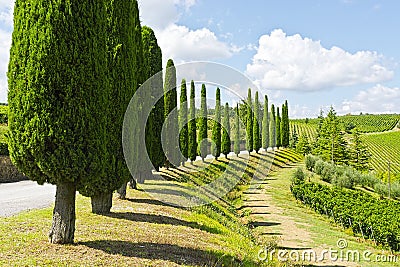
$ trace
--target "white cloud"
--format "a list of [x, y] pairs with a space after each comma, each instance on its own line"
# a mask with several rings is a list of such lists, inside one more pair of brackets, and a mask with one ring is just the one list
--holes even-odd
[[14, 0], [0, 0], [0, 21], [2, 26], [11, 27], [13, 22], [13, 14]]
[[399, 105], [400, 101], [400, 88], [396, 87], [392, 88], [378, 84], [373, 87], [369, 89], [360, 91], [352, 100], [346, 100], [342, 102], [339, 112], [344, 114], [349, 113], [357, 113], [361, 112], [376, 113], [400, 113], [400, 107]]
[[367, 83], [376, 83], [391, 79], [394, 75], [392, 70], [385, 64], [385, 60], [383, 56], [375, 52], [367, 51], [360, 51], [353, 54], [335, 46], [329, 49], [324, 48], [319, 41], [314, 41], [308, 38], [304, 38], [298, 34], [292, 36], [288, 36], [280, 29], [276, 29], [269, 35], [263, 35], [259, 40], [259, 44], [256, 55], [252, 58], [252, 63], [247, 65], [247, 74], [254, 79], [261, 88], [276, 89], [307, 90], [316, 90]]
[[240, 51], [240, 48], [222, 41], [218, 38], [216, 34], [207, 28], [195, 29], [191, 29], [178, 23], [180, 17], [188, 13], [190, 8], [196, 4], [196, 0], [167, 0], [163, 1], [155, 0], [140, 0], [139, 4], [142, 21], [142, 25], [147, 25], [153, 28], [163, 53], [163, 61], [165, 65], [167, 58], [172, 58], [175, 63], [179, 63], [196, 60], [203, 60], [201, 61], [214, 60], [220, 58], [227, 58]]
[[14, 0], [0, 0], [0, 102], [7, 102], [7, 79], [6, 75], [9, 58], [9, 51], [11, 44], [11, 29], [13, 22], [13, 12]]

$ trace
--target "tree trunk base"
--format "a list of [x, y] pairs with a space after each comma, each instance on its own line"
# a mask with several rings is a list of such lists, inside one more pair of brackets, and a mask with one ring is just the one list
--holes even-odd
[[117, 198], [123, 200], [127, 199], [126, 198], [126, 194], [127, 184], [125, 181], [122, 186], [117, 190]]
[[56, 185], [56, 193], [55, 206], [53, 212], [53, 219], [51, 228], [49, 234], [49, 241], [54, 244], [71, 244], [74, 242], [75, 220], [75, 208], [76, 186], [74, 183], [66, 182], [68, 183], [60, 183]]
[[108, 192], [110, 193], [102, 193], [98, 195], [94, 196], [91, 197], [92, 213], [99, 214], [105, 214], [110, 213], [110, 212], [112, 205], [112, 192]]

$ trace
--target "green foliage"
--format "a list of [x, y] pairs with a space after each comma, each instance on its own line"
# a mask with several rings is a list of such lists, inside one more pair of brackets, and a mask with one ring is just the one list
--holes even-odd
[[398, 215], [400, 212], [400, 207], [396, 201], [388, 200], [380, 200], [373, 197], [367, 193], [351, 190], [347, 190], [339, 188], [332, 188], [320, 184], [312, 183], [302, 183], [291, 187], [291, 191], [295, 198], [312, 208], [317, 212], [332, 217], [335, 222], [341, 225], [345, 228], [351, 229], [354, 234], [362, 234], [363, 237], [375, 240], [379, 244], [385, 245], [395, 250], [399, 250], [400, 238], [400, 228], [396, 226], [400, 225], [400, 218]]
[[3, 156], [7, 156], [9, 155], [8, 144], [5, 142], [0, 142], [0, 155]]
[[261, 141], [260, 136], [261, 138], [260, 127], [261, 122], [260, 117], [260, 113], [259, 102], [258, 91], [256, 91], [255, 96], [254, 105], [253, 112], [254, 110], [253, 125], [253, 147], [257, 154], [261, 147]]
[[272, 148], [276, 147], [276, 143], [277, 139], [276, 134], [276, 122], [275, 111], [275, 107], [273, 103], [271, 106], [270, 123], [270, 131], [269, 129], [270, 137], [270, 145]]
[[371, 153], [368, 150], [366, 145], [364, 145], [361, 139], [360, 134], [356, 128], [353, 132], [349, 150], [350, 156], [350, 160], [349, 158], [348, 164], [358, 170], [363, 171], [367, 171], [369, 168], [369, 161], [371, 157]]
[[0, 103], [0, 124], [7, 124], [8, 122], [8, 109], [9, 111], [8, 105], [1, 105]]
[[254, 117], [252, 107], [252, 99], [251, 90], [249, 87], [248, 92], [247, 105], [246, 124], [246, 148], [249, 152], [253, 151], [253, 119]]
[[177, 108], [177, 100], [176, 77], [176, 69], [173, 60], [169, 59], [166, 66], [165, 76], [164, 91], [164, 117], [169, 118], [165, 123], [165, 133], [168, 135], [163, 139], [165, 143], [165, 153], [167, 158], [166, 163], [166, 167], [170, 167], [171, 163], [176, 166], [179, 166], [181, 160], [178, 153], [179, 149], [179, 143], [175, 144], [172, 139], [179, 135], [178, 124], [178, 117], [177, 112], [171, 112]]
[[188, 123], [187, 125], [188, 119], [188, 106], [187, 99], [186, 80], [182, 78], [181, 85], [180, 103], [179, 116], [179, 125], [180, 133], [179, 131], [180, 150], [183, 156], [181, 160], [183, 164], [188, 158]]
[[201, 114], [199, 120], [200, 120], [199, 127], [198, 146], [199, 144], [199, 154], [203, 160], [207, 156], [208, 152], [208, 142], [207, 137], [208, 137], [207, 133], [208, 129], [207, 124], [207, 118], [208, 114], [207, 111], [206, 92], [206, 88], [205, 84], [202, 84], [201, 93]]
[[400, 114], [381, 114], [377, 115], [367, 114], [362, 115], [349, 115], [338, 117], [346, 130], [353, 128], [357, 128], [359, 132], [363, 133], [380, 132], [391, 130], [394, 128], [400, 119]]
[[292, 182], [292, 186], [297, 185], [304, 183], [306, 175], [305, 174], [302, 168], [298, 167], [294, 173], [293, 172]]
[[319, 175], [321, 175], [323, 170], [326, 163], [323, 160], [319, 159], [315, 162], [314, 168], [314, 172]]
[[216, 158], [220, 156], [221, 152], [221, 111], [220, 94], [220, 90], [218, 87], [216, 90], [216, 102], [215, 111], [214, 122], [212, 128], [212, 155]]
[[53, 1], [50, 5], [47, 0], [27, 1], [17, 0], [14, 9], [14, 27], [8, 72], [9, 134], [9, 146], [11, 159], [16, 166], [31, 179], [41, 183], [48, 182], [54, 184], [70, 182], [83, 186], [94, 181], [101, 182], [105, 177], [106, 171], [109, 167], [110, 158], [107, 149], [108, 136], [106, 129], [108, 121], [104, 113], [108, 113], [109, 84], [107, 74], [107, 47], [106, 43], [107, 11], [103, 1]]
[[276, 145], [278, 148], [282, 146], [282, 136], [281, 121], [280, 110], [278, 106], [277, 108], [276, 125]]
[[234, 131], [234, 152], [237, 156], [240, 152], [240, 122], [239, 109], [239, 105], [238, 103], [235, 109], [236, 114], [235, 118]]
[[301, 154], [304, 155], [310, 154], [312, 149], [312, 148], [307, 136], [305, 135], [301, 135], [296, 145], [296, 151]]
[[222, 144], [222, 152], [227, 158], [227, 155], [231, 152], [231, 148], [230, 129], [230, 121], [229, 108], [229, 104], [227, 103], [226, 102], [224, 112], [223, 123]]
[[317, 160], [318, 160], [318, 158], [310, 154], [307, 154], [305, 157], [304, 162], [305, 160], [306, 169], [310, 171], [313, 171], [314, 168]]
[[[144, 69], [144, 78], [147, 79], [151, 78], [151, 83], [149, 86], [149, 96], [148, 94], [149, 101], [160, 98], [163, 95], [163, 82], [161, 73], [162, 69], [162, 52], [157, 42], [154, 32], [150, 27], [144, 26], [142, 29], [142, 34]], [[161, 167], [165, 162], [165, 156], [163, 151], [161, 139], [162, 123], [164, 120], [164, 99], [162, 98], [155, 103], [153, 110], [152, 109], [146, 124], [146, 136], [145, 134], [147, 153], [148, 154], [154, 167], [157, 168]], [[131, 48], [132, 53], [136, 51]]]
[[290, 137], [290, 130], [288, 104], [287, 99], [284, 104], [282, 106], [282, 115], [281, 128], [282, 134], [281, 132], [282, 138], [282, 146], [285, 147], [289, 147]]
[[268, 97], [269, 96], [265, 95], [264, 104], [263, 116], [262, 125], [262, 146], [266, 151], [270, 145], [270, 140], [269, 123], [269, 119], [268, 102]]
[[195, 114], [196, 110], [195, 105], [195, 85], [193, 80], [191, 81], [190, 98], [189, 116], [188, 121], [188, 156], [192, 162], [193, 161], [195, 160], [197, 155], [197, 141], [196, 134], [197, 130], [196, 123]]

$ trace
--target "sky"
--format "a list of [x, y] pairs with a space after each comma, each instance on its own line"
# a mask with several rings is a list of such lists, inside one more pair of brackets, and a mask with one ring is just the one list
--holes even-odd
[[[400, 1], [396, 0], [253, 0], [246, 1], [236, 0], [139, 0], [141, 23], [153, 28], [163, 53], [164, 66], [168, 58], [172, 58], [176, 64], [198, 61], [209, 61], [224, 64], [241, 72], [253, 81], [261, 95], [268, 94], [271, 103], [281, 104], [287, 98], [291, 117], [301, 118], [318, 116], [320, 109], [327, 110], [332, 105], [339, 114], [380, 113], [400, 113], [400, 36], [397, 32], [400, 28], [400, 19], [397, 14], [400, 9]], [[6, 74], [9, 50], [11, 42], [13, 0], [0, 0], [0, 102], [7, 102], [7, 85]]]

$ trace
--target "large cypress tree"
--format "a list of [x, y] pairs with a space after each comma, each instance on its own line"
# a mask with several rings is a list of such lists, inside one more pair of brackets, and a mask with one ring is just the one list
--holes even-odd
[[109, 167], [109, 154], [107, 150], [107, 115], [109, 88], [107, 73], [107, 56], [106, 33], [107, 13], [104, 1], [52, 1], [51, 5], [46, 1], [40, 0], [34, 1], [16, 0], [14, 12], [14, 27], [8, 73], [9, 91], [8, 95], [9, 111], [9, 147], [11, 159], [21, 172], [40, 184], [47, 182], [57, 185], [52, 225], [49, 235], [50, 243], [73, 243], [75, 226], [75, 199], [76, 189], [92, 181], [100, 182]]
[[264, 106], [263, 114], [262, 129], [262, 147], [266, 150], [267, 150], [270, 144], [269, 124], [269, 116], [268, 101], [268, 97], [269, 96], [265, 95]]
[[231, 151], [231, 147], [230, 130], [230, 116], [229, 105], [227, 102], [225, 105], [224, 112], [223, 123], [222, 144], [221, 150], [225, 157], [226, 159], [228, 155]]
[[189, 116], [188, 121], [188, 156], [192, 162], [196, 159], [197, 153], [197, 138], [196, 130], [197, 132], [195, 110], [196, 112], [195, 103], [195, 85], [193, 80], [191, 81], [190, 98]]
[[282, 146], [282, 139], [281, 122], [280, 111], [279, 107], [277, 107], [276, 124], [276, 145], [278, 148]]
[[205, 84], [202, 84], [201, 93], [201, 106], [199, 122], [200, 122], [199, 129], [198, 146], [199, 144], [199, 153], [203, 161], [206, 156], [207, 156], [208, 152], [208, 148], [207, 131], [208, 130], [207, 123], [207, 115], [208, 117], [207, 108], [206, 92], [206, 88]]
[[270, 128], [270, 145], [272, 148], [276, 147], [276, 124], [275, 109], [274, 104], [271, 105]]
[[249, 87], [248, 92], [247, 106], [246, 125], [246, 149], [247, 149], [249, 153], [253, 151], [253, 119], [252, 100], [251, 90]]
[[180, 162], [178, 150], [179, 142], [174, 142], [173, 139], [177, 137], [179, 133], [178, 130], [178, 119], [177, 112], [172, 112], [177, 106], [176, 74], [176, 69], [173, 60], [169, 59], [167, 63], [165, 75], [164, 92], [164, 114], [165, 118], [169, 117], [165, 123], [165, 134], [168, 136], [163, 136], [163, 140], [165, 143], [165, 153], [167, 158], [165, 164], [167, 168], [171, 167], [172, 165], [179, 166]]
[[256, 91], [255, 96], [254, 105], [253, 112], [254, 110], [253, 129], [253, 146], [257, 154], [260, 148], [261, 148], [260, 129], [260, 122], [261, 124], [260, 117], [260, 111], [259, 104], [258, 91]]
[[186, 80], [182, 78], [181, 85], [180, 103], [179, 116], [179, 127], [180, 131], [179, 136], [180, 146], [180, 150], [183, 157], [181, 160], [182, 164], [184, 165], [188, 158], [188, 108], [187, 99]]
[[108, 106], [107, 116], [108, 120], [107, 125], [108, 149], [110, 156], [110, 165], [103, 177], [99, 177], [98, 180], [90, 180], [78, 188], [79, 192], [83, 195], [91, 197], [92, 208], [92, 212], [101, 214], [110, 212], [112, 204], [112, 192], [119, 188], [129, 180], [131, 176], [127, 167], [123, 153], [122, 144], [122, 127], [124, 115], [130, 100], [142, 80], [143, 70], [142, 44], [141, 31], [137, 1], [133, 0], [126, 1], [118, 0], [117, 1], [107, 2], [108, 27], [108, 41], [107, 45], [108, 53], [108, 74], [110, 85], [109, 101], [114, 104]]
[[220, 94], [220, 90], [218, 87], [216, 90], [216, 100], [215, 111], [215, 115], [212, 132], [212, 154], [215, 158], [216, 159], [220, 156], [221, 152], [221, 113]]
[[[152, 78], [149, 85], [149, 98], [154, 99], [163, 94], [163, 84], [162, 75], [158, 74], [162, 71], [162, 51], [158, 44], [153, 30], [149, 26], [143, 26], [142, 30], [143, 54], [145, 71], [144, 75], [146, 79]], [[156, 169], [160, 168], [165, 162], [165, 156], [163, 151], [161, 139], [162, 123], [164, 120], [164, 99], [160, 98], [156, 103], [147, 120], [145, 137], [146, 139], [146, 144], [147, 152], [152, 163]]]

